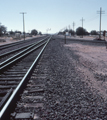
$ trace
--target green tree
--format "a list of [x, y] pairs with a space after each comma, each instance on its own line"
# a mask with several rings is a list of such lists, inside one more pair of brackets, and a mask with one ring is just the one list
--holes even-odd
[[86, 29], [82, 28], [83, 27], [78, 27], [76, 30], [76, 34], [79, 35], [88, 35], [89, 34]]
[[75, 35], [75, 31], [74, 31], [71, 29], [70, 28], [69, 32], [71, 35]]
[[58, 35], [63, 35], [65, 33], [61, 32], [58, 32]]
[[20, 33], [21, 34], [23, 32], [19, 31], [16, 30], [15, 33]]
[[95, 30], [93, 30], [89, 33], [92, 35], [98, 35], [97, 31]]
[[39, 32], [35, 29], [34, 28], [31, 32], [31, 35], [37, 35], [38, 33]]
[[12, 30], [10, 31], [9, 32], [10, 35], [14, 35], [15, 34]]
[[42, 35], [42, 33], [40, 32], [37, 34]]
[[4, 25], [0, 25], [0, 36], [1, 36], [6, 33], [7, 29]]

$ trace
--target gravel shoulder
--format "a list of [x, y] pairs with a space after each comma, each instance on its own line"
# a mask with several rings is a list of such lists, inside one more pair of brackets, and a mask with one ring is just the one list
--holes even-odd
[[[93, 93], [93, 90], [97, 91], [106, 101], [107, 99], [107, 89], [106, 91], [107, 87], [107, 50], [104, 43], [91, 43], [72, 42], [70, 44], [70, 40], [69, 42], [65, 47], [72, 51], [73, 50], [75, 55], [79, 56], [78, 57], [78, 59], [76, 58], [72, 59], [72, 58], [69, 53], [67, 53], [69, 58], [73, 60], [75, 62], [77, 69], [77, 71], [83, 74], [84, 78], [85, 79], [82, 79], [88, 86], [92, 91]], [[95, 93], [96, 95], [96, 92]]]
[[[76, 43], [71, 41], [67, 41], [67, 44], [65, 45], [63, 40], [59, 39], [55, 36], [55, 40], [52, 40], [45, 51], [48, 54], [43, 58], [46, 60], [46, 64], [48, 69], [47, 73], [48, 77], [46, 78], [45, 89], [44, 114], [42, 115], [43, 119], [44, 117], [48, 120], [106, 120], [107, 118], [107, 110], [106, 93], [101, 85], [104, 81], [99, 80], [96, 76], [99, 72], [99, 70], [101, 75], [101, 70], [102, 70], [100, 66], [104, 67], [105, 65], [105, 69], [103, 72], [104, 77], [106, 74], [106, 59], [102, 62], [98, 62], [102, 60], [99, 56], [100, 53], [101, 56], [100, 50], [96, 51], [95, 47], [102, 49], [102, 53], [105, 51], [104, 55], [106, 56], [106, 52], [107, 52], [104, 45], [95, 45], [87, 43], [83, 43], [81, 46], [81, 43]], [[98, 55], [94, 53], [94, 51], [93, 50], [94, 55], [91, 55], [92, 51], [89, 51], [92, 46], [96, 53], [99, 53]], [[96, 61], [92, 59], [98, 59], [96, 64], [95, 65]], [[104, 65], [100, 64], [101, 63], [103, 63], [104, 61]], [[105, 78], [105, 83], [106, 81], [106, 76]], [[89, 49], [87, 49], [88, 47], [89, 46]]]

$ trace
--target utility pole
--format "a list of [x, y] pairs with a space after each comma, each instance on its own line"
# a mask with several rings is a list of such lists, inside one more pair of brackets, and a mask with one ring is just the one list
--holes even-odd
[[68, 33], [70, 37], [70, 24], [68, 27], [69, 29]]
[[101, 21], [102, 13], [103, 15], [105, 11], [102, 11], [102, 8], [100, 6], [100, 11], [97, 11], [98, 14], [100, 14], [100, 23], [99, 30], [100, 32], [99, 39], [101, 39]]
[[1, 28], [1, 24], [0, 22], [0, 26]]
[[74, 35], [74, 29], [75, 23], [73, 21], [73, 37]]
[[65, 30], [65, 45], [66, 43], [66, 32], [67, 28], [66, 26], [64, 32]]
[[69, 28], [70, 31], [70, 25], [68, 26]]
[[27, 14], [25, 12], [21, 12], [23, 13], [19, 13], [23, 15], [23, 29], [24, 39], [25, 41], [25, 25], [24, 18], [24, 14]]
[[[82, 22], [82, 30], [83, 28], [83, 20], [84, 22], [83, 16], [81, 20]], [[83, 29], [82, 31], [82, 39], [83, 37]]]

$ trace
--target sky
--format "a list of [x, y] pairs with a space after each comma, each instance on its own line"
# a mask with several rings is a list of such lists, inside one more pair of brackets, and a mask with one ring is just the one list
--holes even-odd
[[73, 28], [73, 22], [75, 23], [74, 30], [77, 28], [82, 26], [82, 20], [81, 22], [82, 17], [84, 19], [83, 23], [83, 27], [89, 32], [92, 30], [97, 30], [98, 32], [99, 28], [100, 14], [97, 13], [97, 11], [100, 11], [100, 7], [102, 7], [102, 12], [103, 10], [105, 14], [102, 14], [102, 22], [101, 26], [102, 30], [107, 30], [107, 0], [0, 0], [0, 21], [1, 25], [3, 25], [7, 27], [7, 31], [13, 30], [13, 31], [17, 30], [19, 31], [23, 31], [23, 18], [21, 12], [26, 12], [25, 16], [24, 14], [25, 22], [25, 31], [27, 32], [31, 32], [32, 29], [35, 29], [42, 32], [42, 33], [46, 33], [48, 28], [48, 33], [55, 33], [66, 28], [74, 29]]

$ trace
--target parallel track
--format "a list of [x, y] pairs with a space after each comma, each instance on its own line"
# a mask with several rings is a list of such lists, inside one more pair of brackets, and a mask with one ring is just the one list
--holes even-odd
[[[29, 47], [41, 40], [39, 40], [40, 38], [38, 39], [31, 40], [23, 43], [23, 44], [16, 46], [17, 47], [13, 46], [13, 49], [11, 50], [8, 47], [7, 50], [4, 50], [2, 49], [2, 54], [0, 54], [0, 62], [2, 62], [5, 61], [6, 59]], [[49, 37], [45, 37], [43, 40], [44, 40]], [[15, 48], [14, 48], [15, 47]], [[7, 52], [6, 51], [7, 51]]]
[[[0, 118], [1, 120], [8, 119], [7, 116], [8, 116], [10, 112], [8, 111], [12, 109], [11, 105], [16, 102], [17, 97], [22, 90], [23, 87], [26, 83], [29, 78], [31, 73], [32, 73], [34, 66], [38, 64], [37, 63], [45, 48], [51, 38], [52, 37], [50, 37], [47, 42], [44, 42], [44, 40], [42, 40], [43, 42], [41, 45], [36, 46], [36, 48], [34, 46], [32, 50], [27, 51], [27, 53], [21, 54], [20, 54], [21, 56], [14, 57], [14, 58], [9, 60], [6, 64], [1, 65], [0, 72], [2, 72], [2, 74], [0, 76], [0, 101], [1, 99], [0, 108]], [[41, 46], [43, 46], [42, 50], [41, 51]], [[38, 47], [38, 50], [35, 49], [37, 49]], [[15, 62], [17, 61], [18, 63]], [[3, 67], [6, 66], [5, 68]]]
[[[33, 49], [37, 49], [34, 47], [36, 46], [42, 42], [46, 42], [44, 41], [48, 38], [46, 38], [39, 41], [40, 42], [33, 43], [33, 46], [32, 44], [28, 47], [21, 51], [9, 58], [8, 58], [2, 62], [0, 64], [0, 72], [4, 72], [2, 71], [6, 69], [4, 68], [6, 68], [10, 67], [8, 66], [19, 60], [20, 58], [25, 56], [26, 55], [27, 55], [33, 51]], [[39, 47], [39, 46], [38, 45], [38, 47]], [[9, 52], [9, 54], [10, 54], [10, 53]]]
[[[37, 38], [32, 38], [24, 41], [20, 41], [11, 43], [10, 44], [0, 45], [0, 50], [6, 49], [10, 47], [17, 46], [24, 43], [24, 44], [32, 40], [37, 39], [39, 39]], [[43, 38], [44, 36], [40, 37], [39, 38]]]

